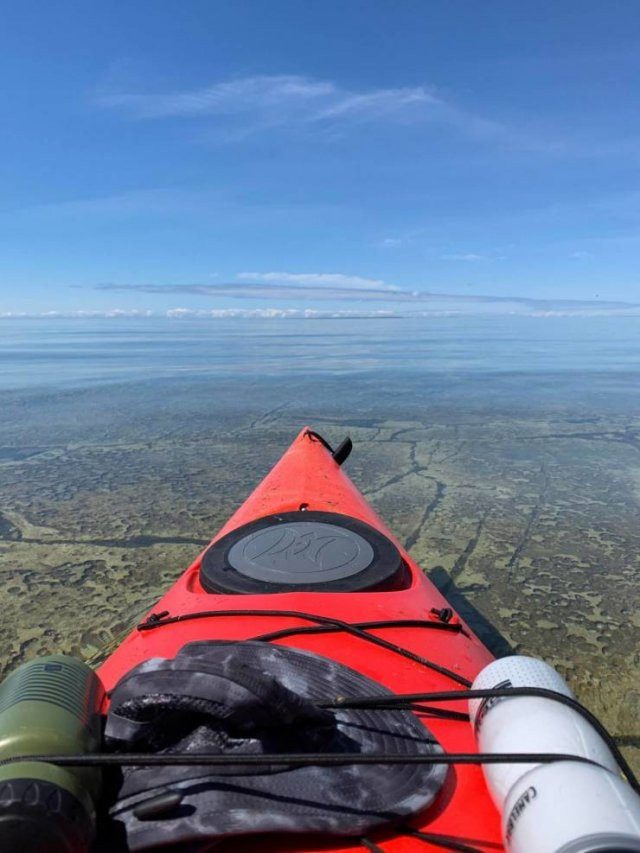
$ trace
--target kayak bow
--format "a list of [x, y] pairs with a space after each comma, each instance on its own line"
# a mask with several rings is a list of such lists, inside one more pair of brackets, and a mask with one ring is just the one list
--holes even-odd
[[[325, 657], [379, 683], [395, 694], [465, 690], [493, 657], [389, 531], [339, 465], [348, 451], [343, 445], [335, 455], [317, 434], [305, 427], [274, 468], [142, 622], [98, 669], [108, 696], [126, 672], [152, 658], [174, 658], [186, 644], [210, 640], [241, 641], [257, 639]], [[490, 797], [480, 766], [466, 764], [450, 768], [433, 805], [411, 819], [403, 830], [383, 829], [375, 839], [388, 853], [447, 849], [496, 851], [502, 849], [499, 814]], [[417, 711], [446, 753], [477, 753], [472, 728], [464, 720], [465, 702], [440, 702], [437, 711]], [[319, 851], [363, 851], [359, 839], [334, 839], [311, 835], [260, 839], [260, 850]], [[247, 850], [247, 839], [237, 838], [228, 849]], [[304, 568], [297, 579], [293, 567]]]

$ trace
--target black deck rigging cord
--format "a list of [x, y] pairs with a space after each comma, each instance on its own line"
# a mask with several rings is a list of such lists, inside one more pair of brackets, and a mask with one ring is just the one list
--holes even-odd
[[339, 766], [347, 764], [369, 765], [374, 764], [425, 764], [440, 765], [522, 764], [535, 763], [545, 764], [568, 761], [600, 766], [597, 762], [587, 758], [566, 753], [475, 753], [443, 753], [423, 755], [396, 753], [271, 753], [239, 755], [196, 753], [93, 753], [15, 756], [0, 760], [0, 767], [21, 762], [42, 762], [64, 767], [96, 766], [101, 767], [144, 766], [208, 766], [212, 767], [236, 765], [255, 767], [281, 765], [292, 767], [319, 766]]
[[[590, 759], [566, 753], [450, 753], [423, 755], [372, 753], [302, 753], [292, 754], [284, 753], [237, 756], [185, 753], [160, 754], [138, 753], [87, 753], [74, 755], [48, 755], [16, 756], [0, 761], [0, 767], [21, 761], [42, 761], [63, 766], [126, 766], [139, 765], [158, 766], [171, 765], [200, 766], [205, 765], [216, 766], [233, 764], [256, 766], [278, 763], [299, 767], [308, 765], [331, 766], [346, 764], [475, 764], [548, 763], [560, 761], [574, 761], [600, 766]], [[321, 708], [351, 708], [356, 707], [395, 710], [410, 708], [417, 711], [416, 703], [467, 700], [475, 698], [497, 698], [542, 697], [561, 703], [581, 714], [596, 730], [606, 743], [631, 787], [640, 795], [640, 784], [612, 737], [600, 721], [577, 701], [551, 690], [536, 687], [522, 688], [515, 687], [506, 689], [462, 690], [412, 694], [397, 694], [386, 697], [340, 698], [316, 703]]]
[[[337, 697], [318, 706], [329, 709], [350, 708], [369, 708], [377, 710], [407, 710], [460, 721], [469, 721], [469, 714], [433, 707], [424, 703], [467, 700], [475, 698], [495, 698], [538, 697], [550, 699], [573, 709], [589, 722], [606, 743], [632, 789], [640, 795], [640, 783], [613, 738], [597, 717], [575, 700], [554, 691], [541, 688], [517, 688], [485, 690], [470, 690], [472, 682], [455, 672], [378, 636], [367, 633], [371, 629], [398, 627], [413, 627], [467, 634], [460, 623], [411, 619], [385, 620], [353, 623], [300, 611], [274, 610], [227, 610], [223, 611], [200, 611], [171, 617], [168, 612], [153, 613], [137, 627], [141, 631], [198, 618], [250, 616], [271, 616], [302, 619], [315, 623], [310, 626], [297, 626], [280, 629], [253, 637], [253, 640], [268, 642], [296, 635], [344, 632], [418, 663], [449, 678], [467, 689], [424, 693], [398, 694], [381, 697]], [[562, 761], [574, 761], [599, 766], [592, 760], [570, 754], [550, 753], [454, 753], [424, 756], [393, 755], [377, 753], [351, 755], [339, 754], [296, 754], [254, 755], [240, 758], [217, 755], [172, 754], [156, 755], [130, 753], [120, 754], [28, 757], [32, 760], [41, 760], [68, 766], [95, 764], [106, 766], [141, 765], [153, 766], [170, 765], [207, 765], [214, 766], [234, 764], [257, 766], [278, 763], [299, 767], [311, 765], [332, 766], [348, 763], [361, 764], [463, 764], [467, 765], [533, 763], [547, 764]], [[406, 826], [397, 831], [436, 846], [462, 853], [483, 853], [478, 848], [452, 838], [422, 831]], [[368, 838], [362, 837], [359, 843], [373, 853], [384, 853], [383, 848]], [[9, 761], [26, 760], [18, 757]], [[0, 767], [9, 762], [0, 761]]]
[[[453, 633], [466, 633], [460, 623], [452, 623], [429, 621], [422, 619], [394, 619], [392, 620], [380, 620], [352, 623], [354, 627], [366, 630], [380, 628], [403, 627], [412, 627], [445, 631]], [[280, 629], [254, 637], [257, 640], [269, 641], [296, 635], [309, 635], [327, 633], [335, 633], [344, 629], [338, 625], [319, 625], [315, 626], [296, 626]]]
[[[627, 780], [636, 793], [640, 794], [640, 783], [612, 737], [597, 717], [575, 700], [553, 691], [540, 688], [510, 688], [506, 690], [471, 690], [471, 682], [453, 671], [382, 638], [367, 633], [366, 629], [388, 627], [403, 627], [407, 626], [449, 631], [460, 631], [459, 626], [448, 622], [413, 620], [385, 620], [376, 622], [348, 623], [341, 620], [300, 611], [276, 610], [226, 610], [222, 611], [199, 611], [171, 617], [166, 611], [159, 614], [152, 613], [145, 622], [139, 624], [137, 629], [143, 631], [192, 619], [225, 616], [273, 616], [305, 619], [317, 624], [310, 626], [301, 626], [281, 629], [254, 637], [253, 640], [270, 641], [298, 634], [343, 631], [371, 643], [378, 645], [450, 678], [468, 689], [462, 690], [404, 694], [396, 694], [385, 697], [340, 697], [319, 705], [326, 708], [361, 708], [418, 710], [414, 704], [426, 702], [459, 701], [472, 698], [511, 698], [527, 696], [534, 696], [551, 699], [572, 708], [590, 723], [606, 743]], [[420, 709], [439, 716], [446, 716], [451, 719], [466, 720], [469, 716], [459, 712], [428, 708]], [[475, 763], [497, 763], [491, 759]]]
[[[150, 630], [167, 625], [203, 618], [249, 616], [256, 617], [281, 617], [303, 619], [337, 631], [343, 631], [413, 661], [441, 674], [466, 688], [471, 687], [471, 681], [452, 670], [380, 637], [368, 633], [356, 623], [352, 624], [332, 617], [321, 616], [301, 611], [281, 610], [239, 609], [238, 610], [200, 611], [174, 616], [169, 615], [165, 612], [161, 614], [152, 614], [136, 627], [141, 631]], [[437, 621], [430, 622], [425, 620], [422, 626], [438, 630], [461, 631], [453, 624]], [[253, 638], [258, 640], [273, 639], [273, 633]], [[297, 629], [281, 629], [297, 633]], [[390, 620], [386, 625], [392, 625], [394, 620]], [[380, 623], [375, 627], [383, 627]]]
[[575, 699], [549, 689], [533, 687], [513, 687], [504, 689], [478, 689], [405, 694], [377, 697], [337, 697], [332, 704], [324, 703], [319, 707], [330, 708], [366, 708], [381, 710], [385, 708], [394, 709], [400, 706], [411, 707], [417, 702], [459, 701], [467, 699], [535, 697], [549, 699], [564, 705], [579, 713], [596, 731], [605, 742], [631, 787], [640, 795], [640, 783], [610, 733], [595, 715]]
[[[360, 754], [330, 753], [263, 754], [239, 755], [179, 753], [152, 754], [148, 753], [84, 753], [73, 755], [26, 755], [0, 760], [0, 767], [26, 761], [47, 763], [70, 767], [92, 766], [105, 767], [140, 766], [249, 766], [257, 768], [279, 764], [289, 767], [320, 766], [335, 766], [347, 764], [394, 764], [469, 765], [531, 763], [548, 764], [563, 761], [570, 761], [599, 766], [596, 762], [585, 757], [562, 753], [449, 753], [422, 755], [371, 753]], [[488, 698], [514, 698], [528, 696], [547, 698], [565, 705], [580, 713], [596, 730], [605, 741], [633, 790], [640, 794], [640, 784], [610, 734], [594, 715], [575, 700], [554, 691], [541, 688], [514, 688], [507, 689], [459, 690], [371, 697], [340, 697], [317, 703], [319, 707], [336, 709], [357, 707], [393, 710], [408, 709], [420, 712], [423, 702], [438, 702]], [[403, 826], [397, 831], [436, 846], [462, 853], [483, 853], [478, 848], [455, 839]], [[362, 837], [359, 843], [373, 853], [384, 853], [383, 848], [368, 838]], [[453, 719], [467, 718], [463, 713]]]
[[402, 826], [397, 830], [402, 834], [421, 840], [432, 845], [455, 851], [459, 853], [485, 853], [477, 847], [467, 844], [452, 837], [439, 834], [421, 831], [408, 826]]
[[371, 853], [384, 853], [384, 849], [364, 836], [359, 839], [361, 845], [367, 849]]

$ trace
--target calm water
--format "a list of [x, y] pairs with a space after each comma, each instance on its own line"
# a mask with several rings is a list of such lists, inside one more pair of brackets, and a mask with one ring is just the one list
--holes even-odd
[[499, 654], [507, 648], [548, 659], [568, 678], [577, 695], [604, 720], [640, 770], [640, 622], [636, 608], [640, 562], [640, 318], [447, 318], [406, 320], [0, 320], [0, 539], [1, 671], [38, 654], [62, 651], [90, 658], [112, 643], [155, 601], [260, 480], [304, 424], [311, 424], [334, 442], [350, 432], [356, 447], [347, 469], [360, 489], [458, 610]]
[[255, 319], [181, 320], [0, 320], [0, 389], [15, 389], [37, 386], [77, 386], [108, 382], [169, 377], [240, 375], [302, 376], [306, 374], [387, 371], [439, 373], [587, 372], [628, 373], [640, 370], [640, 317], [612, 318], [445, 318], [358, 320], [259, 320]]

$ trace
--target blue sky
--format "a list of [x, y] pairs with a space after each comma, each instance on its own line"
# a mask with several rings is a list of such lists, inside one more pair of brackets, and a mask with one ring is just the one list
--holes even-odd
[[294, 0], [75, 1], [48, 3], [25, 0], [4, 10], [0, 49], [4, 104], [0, 140], [0, 313], [148, 311], [155, 312], [265, 311], [426, 312], [439, 310], [624, 311], [617, 303], [640, 303], [640, 110], [640, 12], [637, 2], [424, 0]]

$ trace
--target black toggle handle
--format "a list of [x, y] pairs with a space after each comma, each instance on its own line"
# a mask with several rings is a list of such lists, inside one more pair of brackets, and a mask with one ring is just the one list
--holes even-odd
[[353, 448], [353, 444], [351, 439], [348, 435], [340, 444], [332, 454], [332, 458], [340, 467], [349, 456]]

